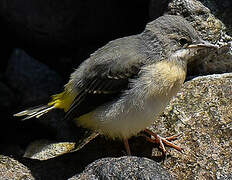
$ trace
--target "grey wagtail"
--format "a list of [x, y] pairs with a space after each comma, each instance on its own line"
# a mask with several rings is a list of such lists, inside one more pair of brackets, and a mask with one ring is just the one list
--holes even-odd
[[130, 36], [121, 38], [111, 41], [95, 52], [87, 59], [72, 73], [69, 81], [65, 86], [64, 92], [53, 96], [52, 100], [46, 105], [37, 108], [33, 108], [15, 114], [15, 116], [28, 116], [24, 119], [35, 117], [37, 118], [51, 110], [57, 108], [63, 109], [66, 113], [65, 119], [74, 119], [78, 125], [91, 129], [110, 138], [118, 138], [123, 140], [128, 155], [131, 154], [127, 139], [144, 130], [156, 139], [147, 136], [147, 140], [158, 143], [165, 154], [166, 151], [164, 145], [165, 144], [181, 151], [182, 148], [170, 142], [177, 137], [175, 136], [164, 138], [145, 128], [152, 124], [160, 113], [162, 113], [169, 101], [178, 92], [185, 80], [187, 67], [187, 63], [193, 60], [198, 56], [201, 49], [210, 48], [216, 48], [218, 47], [202, 40], [190, 24], [183, 18], [179, 16], [169, 15], [165, 15], [147, 24], [145, 30], [140, 34]]

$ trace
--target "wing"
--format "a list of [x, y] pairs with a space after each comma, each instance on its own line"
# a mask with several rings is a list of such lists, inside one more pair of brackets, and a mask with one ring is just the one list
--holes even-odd
[[118, 39], [110, 42], [106, 45], [101, 48], [91, 55], [90, 58], [83, 62], [80, 66], [71, 76], [70, 84], [72, 83], [73, 88], [77, 90], [78, 94], [67, 112], [65, 119], [72, 119], [80, 116], [84, 114], [89, 112], [99, 106], [108, 102], [116, 99], [124, 90], [128, 89], [129, 79], [133, 78], [137, 76], [140, 69], [144, 64], [147, 58], [146, 53], [141, 53], [145, 47], [141, 38], [139, 35], [136, 35]]

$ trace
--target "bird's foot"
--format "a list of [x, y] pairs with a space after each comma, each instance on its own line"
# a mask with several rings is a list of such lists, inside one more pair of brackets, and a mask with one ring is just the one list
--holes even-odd
[[131, 156], [131, 153], [128, 141], [128, 139], [124, 139], [124, 145], [128, 156]]
[[171, 142], [170, 141], [177, 139], [179, 135], [176, 135], [164, 138], [160, 136], [148, 129], [146, 129], [143, 131], [149, 134], [154, 137], [154, 139], [145, 135], [147, 141], [148, 140], [150, 142], [159, 144], [161, 149], [162, 150], [164, 154], [166, 154], [166, 150], [164, 144], [169, 146], [181, 152], [184, 149], [182, 148], [179, 146], [178, 146]]

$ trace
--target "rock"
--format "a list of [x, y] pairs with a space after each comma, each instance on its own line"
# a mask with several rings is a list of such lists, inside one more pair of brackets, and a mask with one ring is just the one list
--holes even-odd
[[167, 8], [169, 1], [170, 0], [150, 0], [149, 9], [149, 15], [151, 19], [155, 19], [159, 17], [160, 15], [161, 17]]
[[[53, 129], [58, 130], [60, 126], [59, 122], [63, 119], [63, 114], [56, 113], [59, 115], [59, 119], [55, 115], [53, 119], [48, 119], [38, 124], [39, 121], [34, 120], [25, 122], [21, 122], [19, 118], [13, 118], [13, 114], [31, 107], [40, 105], [45, 104], [50, 100], [50, 96], [57, 93], [62, 91], [64, 83], [61, 77], [54, 71], [45, 65], [39, 62], [30, 56], [20, 49], [15, 49], [8, 63], [7, 70], [5, 74], [5, 80], [9, 90], [6, 91], [6, 86], [3, 92], [2, 89], [3, 100], [2, 105], [8, 104], [7, 107], [8, 108], [7, 113], [5, 117], [3, 129], [5, 135], [3, 136], [6, 143], [10, 143], [13, 139], [17, 144], [26, 144], [32, 140], [39, 138], [47, 138], [49, 133], [50, 138], [54, 134]], [[65, 129], [63, 126], [59, 132], [64, 134]], [[0, 134], [3, 134], [1, 130]], [[17, 132], [17, 135], [14, 133]]]
[[[167, 136], [180, 133], [183, 135], [175, 143], [184, 148], [183, 154], [172, 149], [172, 150], [168, 152], [169, 156], [162, 164], [172, 175], [178, 179], [186, 178], [187, 179], [200, 179], [204, 178], [209, 179], [218, 179], [232, 173], [232, 125], [232, 73], [225, 73], [227, 74], [211, 75], [196, 78], [185, 83], [183, 88], [171, 102], [167, 109], [154, 124], [151, 129], [155, 132]], [[153, 154], [157, 154], [156, 149]]]
[[224, 180], [231, 180], [232, 178], [232, 174], [226, 174], [222, 176], [217, 176], [217, 179]]
[[181, 1], [177, 0], [172, 0], [168, 5], [167, 13], [170, 14], [180, 15], [186, 18], [191, 24], [199, 33], [200, 36], [205, 40], [207, 40], [213, 43], [217, 42], [223, 38], [225, 33], [225, 27], [223, 23], [213, 15], [209, 9], [203, 5], [200, 1], [192, 0], [185, 0]]
[[[127, 157], [101, 159], [105, 157], [116, 157], [124, 155], [123, 142], [107, 140], [101, 137], [96, 138], [78, 151], [72, 153], [62, 154], [70, 151], [73, 143], [55, 144], [50, 140], [30, 146], [24, 156], [36, 159], [24, 158], [22, 162], [5, 156], [1, 156], [4, 162], [9, 161], [12, 165], [1, 164], [1, 168], [4, 172], [3, 177], [10, 176], [5, 179], [17, 179], [12, 176], [21, 172], [26, 172], [26, 178], [47, 179], [56, 179], [99, 178], [118, 173], [118, 177], [137, 177], [152, 178], [159, 177], [183, 179], [231, 179], [232, 155], [232, 117], [231, 112], [232, 106], [232, 73], [199, 77], [187, 82], [156, 122], [150, 128], [161, 135], [167, 136], [182, 132], [182, 136], [174, 143], [184, 148], [185, 152], [181, 153], [167, 147], [167, 159], [161, 159], [161, 152], [156, 145], [145, 141], [144, 137], [134, 137], [129, 140], [132, 155], [148, 157], [157, 162], [145, 158]], [[228, 72], [232, 70], [230, 41], [231, 37], [226, 34], [227, 29], [223, 23], [213, 15], [214, 11], [211, 11], [200, 2], [195, 0], [177, 0], [157, 2], [151, 0], [150, 12], [153, 17], [157, 11], [156, 18], [164, 11], [169, 14], [178, 14], [184, 16], [197, 30], [204, 39], [221, 46], [218, 52], [209, 52], [209, 56], [194, 63], [189, 70], [190, 75], [206, 74]], [[36, 9], [44, 6], [44, 2], [35, 1], [27, 3], [2, 0], [0, 4], [0, 15], [9, 12], [8, 22], [10, 30], [19, 28], [18, 34], [13, 34], [18, 37], [17, 41], [21, 43], [25, 36], [26, 41], [22, 44], [33, 45], [26, 49], [31, 54], [45, 56], [44, 52], [49, 51], [50, 55], [57, 51], [56, 57], [62, 52], [56, 50], [66, 44], [71, 40], [63, 41], [62, 28], [68, 24], [56, 26], [71, 16], [59, 14], [54, 16], [53, 24], [46, 26], [50, 19], [46, 17], [61, 7], [54, 3], [45, 9], [42, 18], [35, 13], [33, 17], [28, 15]], [[57, 73], [40, 63], [20, 49], [16, 49], [13, 54], [7, 67], [6, 80], [3, 85], [3, 91], [11, 100], [11, 92], [20, 109], [43, 103], [50, 96], [62, 88], [64, 84]], [[9, 128], [7, 128], [8, 134], [3, 133], [7, 143], [4, 151], [14, 155], [21, 156], [23, 148], [28, 143], [23, 140], [30, 138], [30, 142], [43, 138], [59, 141], [63, 138], [63, 143], [70, 138], [77, 139], [76, 134], [82, 135], [81, 131], [74, 125], [70, 125], [63, 121], [63, 112], [54, 116], [51, 113], [41, 119], [47, 127], [52, 127], [54, 134], [43, 137], [46, 132], [45, 127], [40, 127], [33, 121], [29, 121], [29, 128], [25, 128], [26, 124], [20, 125], [24, 134], [10, 122]], [[96, 17], [99, 21], [89, 18], [82, 28], [86, 30], [86, 35], [82, 37], [83, 41], [77, 42], [75, 38], [80, 35], [75, 30], [69, 34], [77, 33], [72, 43], [68, 44], [67, 48], [81, 45], [78, 53], [87, 47], [92, 47], [86, 51], [97, 50], [95, 42], [101, 40], [99, 48], [108, 39], [132, 33], [133, 26], [129, 23], [130, 29], [123, 29], [124, 26], [107, 20]], [[115, 1], [118, 10], [122, 5], [125, 9], [114, 14], [117, 20], [117, 13], [128, 13], [129, 2], [125, 8], [123, 2]], [[139, 16], [145, 23], [144, 17], [135, 9], [137, 16], [131, 14], [122, 20], [126, 22]], [[107, 37], [103, 39], [105, 33], [100, 34], [109, 24], [113, 23], [114, 31], [109, 26]], [[21, 162], [26, 166], [14, 166], [15, 162]], [[84, 2], [86, 6], [82, 9], [87, 13], [88, 2]], [[95, 31], [96, 23], [99, 27], [94, 35], [90, 31]], [[7, 107], [11, 107], [12, 102], [8, 103], [4, 98]], [[64, 8], [66, 14], [66, 7], [72, 4], [70, 0]], [[84, 56], [76, 58], [77, 64]], [[67, 59], [62, 57], [63, 64], [67, 63]], [[28, 27], [30, 32], [24, 31], [23, 27]], [[132, 6], [140, 4], [135, 0]], [[100, 16], [108, 14], [103, 10]], [[72, 56], [64, 50], [65, 56]], [[22, 7], [29, 11], [19, 11]], [[110, 7], [114, 1], [107, 2]], [[60, 69], [66, 71], [66, 65]], [[48, 159], [42, 162], [37, 159]], [[34, 21], [37, 17], [42, 21]], [[120, 29], [119, 35], [114, 33]], [[12, 135], [14, 141], [8, 139]], [[144, 25], [135, 30], [143, 29]], [[58, 42], [56, 47], [51, 44]], [[99, 3], [93, 2], [93, 7]], [[87, 14], [81, 17], [90, 17]], [[54, 60], [51, 64], [57, 65]], [[50, 41], [47, 45], [46, 38]], [[91, 38], [95, 43], [91, 44]], [[51, 60], [45, 58], [45, 62]], [[1, 129], [7, 129], [3, 125]], [[115, 35], [109, 37], [111, 33]], [[32, 137], [37, 134], [37, 138]], [[17, 155], [16, 151], [21, 151]], [[29, 176], [32, 171], [33, 176]], [[5, 4], [5, 8], [1, 9]], [[151, 11], [155, 7], [155, 11]]]
[[[6, 156], [12, 157], [10, 156], [14, 155], [12, 156], [22, 157], [24, 153], [25, 150], [20, 145], [20, 143], [18, 143], [18, 144], [13, 141], [17, 138], [13, 139], [13, 138], [11, 139], [8, 137], [5, 138], [8, 140], [8, 143], [4, 142], [4, 139], [1, 139], [0, 149], [0, 153], [5, 155]], [[20, 141], [19, 137], [17, 137], [18, 142]], [[4, 133], [5, 136], [8, 136], [8, 134]], [[12, 129], [8, 130], [9, 131]]]
[[[110, 40], [140, 31], [145, 24], [148, 17], [147, 9], [149, 1], [144, 1], [136, 0], [132, 2], [120, 0], [104, 0], [99, 2], [91, 1], [83, 1], [77, 0], [61, 1], [43, 0], [23, 1], [11, 0], [13, 1], [2, 0], [0, 3], [0, 16], [5, 24], [2, 28], [7, 28], [11, 36], [20, 48], [25, 47], [30, 54], [33, 54], [33, 57], [44, 57], [52, 57], [69, 56], [76, 51], [80, 47], [84, 46], [87, 48], [93, 44], [98, 44], [105, 43]], [[80, 59], [76, 59], [77, 62]]]
[[13, 91], [4, 83], [0, 81], [0, 115], [1, 119], [0, 134], [1, 143], [0, 144], [0, 150], [2, 150], [2, 146], [6, 147], [5, 146], [4, 143], [13, 143], [14, 140], [17, 139], [18, 135], [15, 135], [14, 132], [16, 132], [17, 122], [13, 120], [12, 115], [12, 109], [15, 108], [17, 100], [15, 95]]
[[4, 83], [0, 82], [0, 112], [3, 112], [10, 111], [8, 110], [14, 106], [14, 102], [16, 101], [15, 98], [14, 94], [10, 88], [6, 85]]
[[232, 11], [231, 13], [232, 4], [231, 0], [224, 0], [220, 1], [214, 0], [200, 0], [201, 2], [211, 10], [213, 14], [223, 21], [223, 22], [227, 27], [228, 28], [227, 31], [231, 37], [232, 33], [231, 29], [232, 27]]
[[[160, 151], [157, 147], [153, 149], [152, 158], [151, 155], [152, 150], [146, 150], [156, 145], [145, 142], [145, 138], [134, 138], [130, 139], [131, 150], [133, 155], [146, 156], [160, 162], [159, 165], [163, 166], [174, 177], [178, 179], [191, 179], [195, 178], [198, 179], [205, 178], [218, 179], [229, 178], [231, 173], [231, 167], [232, 151], [231, 147], [232, 127], [231, 125], [232, 121], [231, 114], [232, 96], [231, 92], [232, 88], [232, 72], [225, 74], [199, 77], [185, 83], [184, 87], [171, 102], [164, 112], [151, 128], [153, 131], [165, 136], [181, 133], [183, 134], [175, 143], [184, 148], [184, 152], [180, 153], [173, 149], [166, 147], [168, 155], [164, 161], [160, 161]], [[145, 158], [125, 157], [117, 159], [105, 159], [101, 160], [101, 157], [122, 155], [123, 144], [116, 141], [109, 141], [99, 137], [77, 152], [67, 154], [38, 163], [37, 161], [30, 166], [37, 178], [46, 179], [64, 179], [99, 178], [104, 177], [106, 170], [110, 169], [111, 175], [119, 172], [125, 174], [118, 174], [118, 178], [130, 172], [131, 177], [146, 175], [152, 179], [156, 175], [161, 173], [156, 172], [158, 164]], [[48, 155], [52, 153], [52, 148], [48, 148]], [[135, 145], [134, 139], [136, 139], [140, 145]], [[98, 159], [94, 164], [89, 164]], [[117, 164], [120, 164], [118, 171]], [[87, 168], [81, 173], [84, 167]], [[138, 166], [142, 168], [139, 171]], [[76, 174], [73, 178], [73, 174]]]
[[61, 77], [55, 72], [50, 69], [45, 65], [37, 61], [28, 55], [21, 49], [16, 49], [10, 58], [6, 73], [6, 80], [10, 87], [14, 89], [15, 94], [19, 99], [19, 104], [25, 107], [26, 106], [38, 105], [44, 103], [48, 100], [50, 95], [54, 94], [62, 89], [63, 83]]
[[3, 180], [13, 180], [17, 179], [24, 180], [33, 180], [35, 179], [31, 173], [31, 172], [26, 166], [19, 162], [7, 156], [0, 155], [0, 178]]
[[6, 26], [2, 20], [1, 15], [0, 18], [0, 26], [1, 24], [0, 33], [1, 44], [0, 65], [0, 80], [3, 72], [4, 73], [6, 70], [7, 64], [11, 54], [12, 54], [14, 44], [13, 46], [13, 43], [11, 41], [13, 38], [9, 36], [8, 35], [8, 30], [5, 29], [7, 28], [2, 28]]
[[[74, 138], [73, 139], [77, 140], [74, 142], [57, 142], [46, 140], [37, 140], [31, 143], [27, 148], [24, 154], [24, 158], [25, 157], [33, 159], [44, 160], [50, 159], [67, 153], [78, 151], [81, 149], [91, 141], [97, 137], [100, 134], [86, 129], [82, 129], [82, 131], [80, 133], [79, 137], [77, 136]], [[79, 130], [81, 130], [80, 127]]]
[[169, 180], [173, 179], [158, 163], [149, 159], [145, 158], [134, 157], [130, 156], [132, 157], [109, 158], [100, 159], [88, 165], [82, 173], [71, 178], [69, 180], [87, 179], [91, 180], [110, 179], [143, 179], [164, 180]]
[[[219, 41], [226, 41], [231, 40], [231, 37], [229, 37], [225, 35], [226, 31], [226, 28], [224, 24], [211, 13], [210, 9], [203, 5], [200, 1], [194, 0], [172, 0], [167, 4], [166, 2], [166, 8], [163, 8], [163, 14], [169, 14], [178, 15], [182, 16], [189, 21], [194, 28], [198, 31], [200, 36], [204, 39], [209, 41], [213, 43], [215, 43]], [[155, 19], [157, 15], [156, 15], [152, 9], [150, 9], [150, 18]], [[155, 3], [155, 0], [150, 0], [154, 3]]]
[[[196, 61], [189, 65], [188, 70], [188, 76], [196, 76], [200, 74], [207, 75], [205, 74], [223, 73], [232, 71], [232, 57], [231, 44], [232, 38], [226, 34], [227, 30], [223, 22], [217, 18], [211, 13], [210, 9], [203, 5], [200, 1], [194, 0], [182, 0], [184, 1], [177, 0], [173, 0], [168, 3], [166, 8], [163, 7], [163, 13], [168, 14], [178, 15], [182, 16], [189, 21], [192, 26], [197, 30], [202, 39], [206, 40], [221, 47], [217, 52], [209, 52], [209, 56], [204, 58], [200, 58]], [[157, 14], [154, 14], [155, 10], [152, 10], [152, 6], [150, 6], [150, 16], [152, 19], [156, 18]], [[152, 0], [153, 3], [158, 3], [154, 0]]]
[[[2, 105], [9, 103], [14, 102], [17, 109], [13, 111], [8, 110], [10, 114], [5, 120], [10, 122], [8, 124], [8, 129], [17, 129], [18, 133], [18, 136], [14, 136], [13, 132], [10, 132], [12, 138], [16, 137], [20, 137], [20, 134], [26, 137], [19, 141], [25, 145], [30, 140], [34, 141], [35, 139], [42, 138], [47, 138], [48, 136], [51, 138], [56, 138], [60, 141], [73, 141], [79, 131], [77, 127], [69, 122], [63, 120], [64, 116], [64, 112], [61, 110], [56, 110], [49, 113], [43, 116], [39, 119], [22, 122], [18, 120], [22, 118], [12, 118], [13, 114], [31, 107], [40, 105], [45, 104], [51, 99], [51, 95], [57, 94], [63, 90], [64, 83], [61, 77], [54, 71], [45, 65], [39, 62], [30, 56], [20, 49], [16, 49], [10, 58], [6, 73], [6, 81], [10, 88], [13, 89], [13, 97], [12, 99], [9, 93], [8, 97], [6, 93], [6, 88], [4, 89], [4, 93]], [[20, 141], [25, 140], [24, 143]], [[5, 139], [10, 136], [5, 137]], [[16, 126], [20, 126], [16, 128]], [[0, 86], [1, 89], [1, 83]]]
[[205, 75], [210, 74], [231, 72], [232, 70], [232, 50], [230, 46], [231, 46], [231, 43], [229, 43], [225, 46], [223, 46], [215, 52], [211, 51], [207, 54], [209, 55], [204, 58], [200, 58], [195, 61], [188, 66], [188, 75], [191, 76], [195, 76], [200, 75], [198, 74]]
[[63, 154], [67, 153], [74, 149], [75, 145], [75, 143], [69, 142], [60, 142], [58, 143], [46, 140], [40, 140], [33, 142], [28, 146], [24, 155], [24, 157], [30, 158], [32, 159], [45, 160], [56, 157]]

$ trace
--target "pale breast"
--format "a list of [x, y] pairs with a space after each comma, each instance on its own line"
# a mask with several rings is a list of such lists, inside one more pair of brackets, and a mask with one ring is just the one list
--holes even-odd
[[132, 88], [124, 93], [122, 97], [116, 101], [100, 107], [95, 110], [95, 111], [88, 115], [88, 120], [82, 121], [82, 125], [89, 128], [100, 131], [103, 134], [108, 136], [112, 138], [129, 138], [144, 129], [152, 124], [157, 116], [162, 112], [169, 102], [172, 97], [177, 93], [184, 81], [186, 73], [184, 69], [176, 65], [169, 62], [162, 61], [152, 65], [148, 66], [141, 70], [140, 77], [133, 81]]
[[160, 61], [154, 65], [154, 69], [152, 69], [150, 70], [153, 77], [156, 78], [157, 81], [159, 81], [159, 86], [162, 92], [167, 93], [169, 93], [166, 95], [171, 95], [171, 97], [173, 93], [175, 94], [179, 89], [183, 83], [185, 79], [186, 75], [186, 67], [183, 67], [181, 64], [177, 64], [171, 61]]

